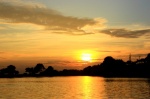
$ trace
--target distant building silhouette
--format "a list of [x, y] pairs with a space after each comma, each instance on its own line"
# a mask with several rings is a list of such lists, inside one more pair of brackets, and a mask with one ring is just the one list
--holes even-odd
[[132, 61], [132, 57], [130, 53], [129, 56], [129, 61]]
[[132, 57], [131, 54], [129, 54], [129, 58], [127, 62], [126, 61], [127, 65], [131, 65], [132, 61]]

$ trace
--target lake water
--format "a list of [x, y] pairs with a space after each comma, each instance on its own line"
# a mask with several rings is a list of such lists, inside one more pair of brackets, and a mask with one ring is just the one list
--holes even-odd
[[71, 76], [69, 77], [53, 77], [33, 78], [10, 78], [12, 79], [4, 78], [0, 78], [0, 99], [150, 99], [150, 83], [148, 79], [134, 78], [105, 78], [99, 77], [79, 76]]

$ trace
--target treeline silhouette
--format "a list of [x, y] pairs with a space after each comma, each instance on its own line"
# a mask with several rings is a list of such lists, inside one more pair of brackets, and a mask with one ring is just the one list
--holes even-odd
[[0, 76], [1, 78], [10, 77], [41, 77], [62, 76], [94, 76], [111, 77], [135, 77], [150, 78], [150, 55], [149, 53], [146, 57], [146, 58], [139, 59], [136, 61], [134, 61], [134, 62], [129, 59], [127, 62], [125, 62], [121, 59], [114, 59], [113, 57], [109, 56], [105, 57], [102, 63], [97, 65], [85, 67], [83, 70], [69, 69], [65, 69], [61, 71], [59, 71], [55, 70], [52, 66], [48, 66], [46, 69], [43, 64], [40, 63], [38, 64], [34, 67], [27, 67], [24, 74], [19, 74], [19, 71], [17, 71], [15, 66], [11, 65], [7, 66], [7, 68], [4, 68], [0, 70]]

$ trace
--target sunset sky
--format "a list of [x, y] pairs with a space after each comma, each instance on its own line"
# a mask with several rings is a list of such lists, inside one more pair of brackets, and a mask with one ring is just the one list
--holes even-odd
[[57, 69], [69, 68], [82, 69], [86, 66], [91, 65], [98, 64], [103, 61], [106, 56], [112, 56], [117, 59], [122, 59], [127, 62], [130, 52], [133, 60], [144, 57], [148, 53], [150, 52], [150, 0], [0, 0], [0, 69], [7, 66], [11, 64], [15, 65], [19, 69], [23, 69], [26, 67], [33, 67], [38, 63], [42, 63], [46, 66], [52, 66]]

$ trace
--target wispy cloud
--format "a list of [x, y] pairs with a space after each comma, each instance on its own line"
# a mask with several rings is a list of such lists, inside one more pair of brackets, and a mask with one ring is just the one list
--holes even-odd
[[[65, 16], [63, 15], [59, 12], [55, 10], [51, 9], [49, 9], [39, 4], [34, 3], [30, 2], [26, 3], [20, 2], [20, 0], [5, 0], [7, 1], [1, 0], [0, 3], [0, 10], [1, 14], [0, 15], [0, 19], [5, 20], [5, 22], [10, 23], [29, 23], [38, 25], [45, 26], [45, 29], [49, 30], [53, 30], [55, 32], [60, 33], [65, 32], [67, 33], [80, 35], [88, 33], [90, 34], [92, 34], [88, 32], [93, 32], [93, 29], [97, 30], [99, 28], [103, 28], [106, 20], [103, 18], [94, 19], [82, 18], [73, 17], [69, 16]], [[91, 30], [92, 27], [97, 27], [95, 28], [94, 28]]]
[[115, 51], [111, 50], [113, 51], [109, 50], [98, 50], [98, 52], [104, 52], [109, 53], [113, 52], [120, 53], [122, 51]]
[[146, 57], [148, 55], [146, 54], [132, 54], [133, 57]]
[[52, 60], [44, 63], [46, 65], [59, 66], [72, 66], [70, 67], [75, 66], [82, 66], [82, 64], [86, 63], [83, 61], [74, 61], [60, 60]]
[[[131, 52], [131, 59], [132, 57], [135, 61], [136, 60], [140, 58], [145, 58], [146, 57], [148, 53], [146, 53], [140, 54], [142, 53], [132, 54]], [[126, 55], [120, 55], [117, 57], [121, 57], [128, 58], [130, 54]]]
[[1, 50], [0, 54], [4, 54], [6, 52], [2, 52]]
[[35, 7], [45, 8], [46, 6], [43, 4], [36, 2], [34, 1], [36, 0], [0, 0], [0, 2], [4, 3], [8, 5], [9, 4], [16, 6], [17, 5], [18, 6], [22, 6]]
[[[138, 38], [145, 35], [148, 35], [147, 38], [150, 34], [150, 29], [142, 29], [138, 30], [134, 29], [134, 30], [123, 28], [116, 28], [108, 29], [105, 23], [108, 21], [104, 18], [97, 18], [93, 19], [87, 18], [80, 18], [76, 17], [66, 16], [60, 13], [60, 12], [53, 9], [50, 9], [48, 8], [43, 4], [38, 3], [33, 0], [0, 0], [0, 31], [5, 33], [8, 32], [12, 31], [17, 32], [25, 31], [26, 32], [34, 31], [37, 29], [33, 29], [34, 28], [36, 28], [38, 26], [42, 26], [41, 30], [43, 30], [43, 29], [50, 32], [51, 33], [63, 34], [80, 35], [85, 35], [89, 34], [102, 33], [107, 34], [114, 37], [131, 38]], [[30, 29], [26, 28], [26, 29], [21, 28], [25, 25], [27, 26], [26, 24], [34, 25], [32, 29], [30, 27]], [[19, 26], [15, 24], [17, 24], [19, 24], [24, 25], [19, 29], [20, 28], [16, 28], [17, 27]], [[14, 27], [15, 25], [17, 26], [15, 28]]]
[[101, 33], [103, 33], [116, 37], [130, 38], [140, 38], [138, 37], [142, 36], [146, 34], [149, 34], [150, 36], [150, 29], [137, 30], [133, 30], [121, 29], [105, 29], [107, 30], [102, 30]]

